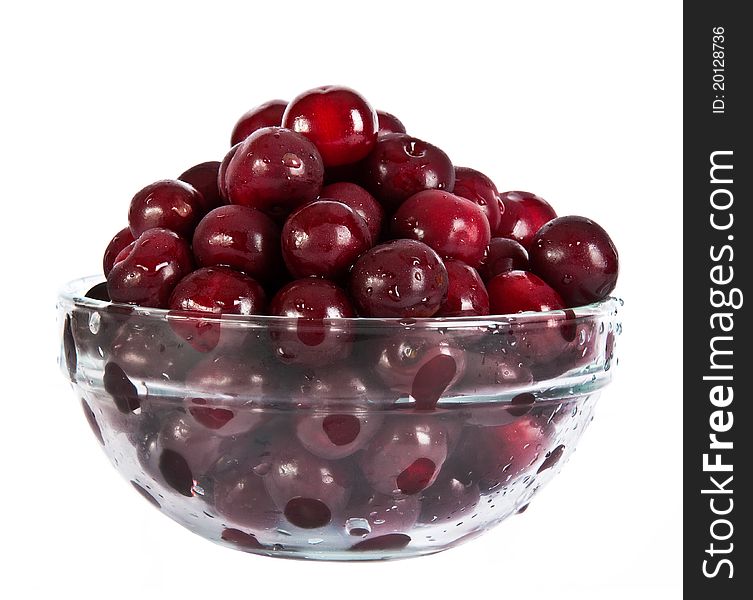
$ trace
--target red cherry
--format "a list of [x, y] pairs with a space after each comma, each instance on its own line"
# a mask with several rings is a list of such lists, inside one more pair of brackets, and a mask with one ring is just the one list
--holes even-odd
[[129, 228], [124, 228], [117, 233], [109, 243], [104, 254], [103, 261], [103, 271], [106, 278], [114, 266], [115, 260], [119, 253], [131, 244], [135, 240]]
[[495, 237], [491, 239], [484, 262], [478, 267], [478, 271], [484, 281], [489, 282], [492, 278], [501, 273], [512, 270], [529, 270], [529, 264], [528, 252], [520, 243], [512, 239]]
[[238, 143], [229, 150], [221, 162], [218, 170], [217, 179], [217, 187], [223, 204], [227, 204], [229, 197], [227, 188], [226, 177], [227, 170], [231, 160], [235, 155], [241, 143]]
[[448, 285], [447, 270], [437, 253], [425, 244], [414, 240], [401, 239], [376, 246], [361, 256], [355, 264], [351, 272], [349, 290], [360, 314], [367, 317], [429, 317], [437, 312], [447, 293]]
[[248, 315], [263, 314], [266, 301], [263, 289], [256, 281], [247, 276], [226, 267], [205, 267], [197, 270], [183, 278], [174, 289], [169, 302], [169, 309], [217, 315], [225, 314]]
[[378, 127], [378, 135], [382, 135], [390, 133], [406, 133], [406, 129], [402, 122], [395, 116], [393, 114], [382, 111], [377, 111]]
[[282, 218], [298, 207], [316, 198], [322, 186], [323, 176], [323, 166], [321, 156], [313, 143], [298, 133], [278, 127], [268, 127], [257, 130], [242, 142], [230, 160], [219, 188], [224, 189], [230, 203], [242, 205], [259, 210], [274, 218]]
[[365, 477], [376, 492], [391, 495], [410, 495], [417, 494], [433, 484], [447, 456], [447, 432], [435, 419], [422, 419], [414, 417], [403, 417], [386, 424], [358, 456], [358, 462]]
[[491, 480], [504, 484], [511, 482], [524, 474], [535, 470], [535, 465], [544, 458], [552, 431], [549, 427], [544, 426], [533, 417], [525, 416], [505, 425], [485, 427], [469, 427], [458, 449], [467, 459], [474, 474], [484, 479]]
[[557, 292], [533, 273], [522, 271], [508, 271], [496, 276], [488, 283], [487, 288], [489, 294], [491, 314], [510, 314], [528, 311], [552, 311], [566, 308], [564, 303]]
[[501, 217], [501, 204], [499, 200], [499, 193], [494, 183], [484, 174], [474, 169], [463, 167], [455, 167], [455, 185], [453, 191], [455, 195], [468, 199], [481, 207], [490, 225], [490, 231], [494, 232], [498, 229]]
[[193, 251], [198, 264], [202, 266], [212, 266], [225, 265], [243, 272], [252, 277], [265, 281], [269, 281], [278, 275], [282, 265], [279, 240], [281, 230], [268, 216], [257, 210], [244, 206], [230, 205], [217, 208], [209, 213], [198, 223], [193, 238]]
[[192, 270], [192, 259], [187, 242], [175, 232], [164, 229], [150, 229], [142, 234], [119, 254], [114, 265], [107, 278], [108, 292], [113, 302], [123, 302], [158, 308], [166, 307], [171, 293], [179, 281]]
[[608, 296], [615, 287], [619, 269], [619, 263], [617, 251], [611, 239], [604, 229], [591, 220], [576, 216], [566, 216], [554, 219], [542, 227], [536, 234], [530, 247], [531, 267], [540, 277], [560, 293], [567, 306], [574, 307], [602, 300]]
[[366, 222], [351, 208], [343, 203], [327, 200], [319, 200], [298, 209], [288, 218], [283, 227], [281, 241], [283, 258], [291, 274], [296, 277], [318, 276], [337, 280], [348, 271], [357, 258], [371, 246], [371, 237]]
[[345, 506], [350, 494], [352, 478], [349, 465], [341, 461], [329, 462], [313, 456], [296, 444], [285, 441], [280, 443], [271, 451], [272, 457], [269, 472], [264, 476], [265, 485], [274, 502], [283, 513], [288, 522], [295, 526], [306, 529], [318, 528], [327, 525], [332, 519], [332, 515], [340, 512]]
[[495, 237], [504, 237], [513, 239], [519, 242], [528, 249], [535, 234], [541, 226], [557, 216], [555, 211], [547, 201], [540, 197], [529, 192], [519, 191], [511, 191], [500, 194], [500, 198], [503, 208], [499, 226], [493, 233]]
[[178, 179], [190, 185], [200, 193], [203, 200], [201, 214], [205, 213], [225, 203], [220, 194], [218, 186], [218, 176], [221, 163], [216, 161], [210, 161], [195, 165], [187, 170], [178, 177]]
[[273, 126], [279, 127], [282, 123], [282, 118], [288, 102], [281, 100], [271, 100], [256, 107], [249, 110], [240, 117], [233, 129], [231, 136], [231, 147], [243, 141], [252, 133], [261, 128]]
[[472, 480], [467, 481], [452, 475], [443, 475], [422, 495], [420, 520], [424, 523], [442, 524], [447, 521], [473, 512], [479, 503], [480, 495], [477, 483]]
[[375, 373], [391, 390], [402, 396], [410, 396], [416, 401], [416, 408], [423, 410], [433, 410], [438, 401], [463, 375], [465, 367], [465, 352], [453, 345], [442, 333], [431, 331], [422, 332], [406, 331], [390, 336], [384, 336], [374, 339], [376, 354]]
[[362, 95], [349, 88], [337, 86], [326, 86], [306, 91], [291, 101], [284, 114], [282, 125], [304, 135], [316, 145], [326, 167], [348, 164], [361, 160], [370, 152], [374, 145], [378, 126], [376, 112]]
[[128, 220], [131, 232], [136, 238], [148, 229], [157, 228], [169, 229], [189, 240], [196, 225], [203, 214], [203, 209], [205, 202], [201, 194], [188, 184], [178, 180], [162, 180], [147, 186], [138, 192], [132, 199], [129, 211]]
[[313, 366], [327, 365], [349, 355], [352, 339], [352, 334], [348, 326], [338, 319], [356, 316], [355, 312], [346, 293], [331, 282], [320, 279], [309, 278], [295, 281], [283, 287], [275, 296], [270, 305], [270, 314], [290, 318], [288, 323], [273, 324], [270, 329], [270, 335], [278, 357], [283, 363]]
[[448, 259], [445, 263], [448, 273], [448, 279], [449, 283], [447, 296], [436, 316], [455, 317], [485, 315], [489, 315], [489, 297], [481, 277], [475, 269], [460, 261]]
[[416, 194], [404, 201], [392, 218], [391, 227], [394, 237], [414, 239], [423, 242], [432, 248], [443, 258], [460, 260], [471, 266], [476, 266], [481, 263], [490, 240], [489, 224], [483, 212], [479, 206], [468, 200], [440, 190], [427, 190]]
[[[500, 348], [498, 343], [495, 348], [466, 353], [466, 365], [465, 376], [459, 385], [460, 389], [465, 390], [472, 394], [485, 395], [499, 394], [500, 391], [518, 388], [524, 388], [533, 382], [533, 377], [525, 361], [521, 357], [504, 347]], [[506, 419], [504, 413], [495, 407], [491, 412], [500, 413], [500, 417]]]
[[326, 185], [321, 189], [320, 199], [331, 199], [345, 204], [357, 212], [365, 221], [370, 231], [372, 242], [376, 243], [381, 234], [384, 211], [381, 206], [368, 191], [356, 184], [345, 182], [339, 182]]
[[429, 189], [438, 189], [452, 192], [455, 181], [455, 172], [452, 163], [446, 154], [437, 147], [405, 134], [394, 133], [380, 136], [373, 150], [363, 162], [362, 171], [362, 178], [364, 185], [382, 204], [388, 210], [394, 210], [405, 200], [418, 192]]
[[263, 477], [255, 473], [252, 467], [240, 463], [237, 469], [216, 475], [213, 491], [214, 495], [214, 507], [220, 515], [234, 524], [259, 532], [271, 529], [276, 526], [280, 518], [280, 512], [270, 498], [266, 490]]

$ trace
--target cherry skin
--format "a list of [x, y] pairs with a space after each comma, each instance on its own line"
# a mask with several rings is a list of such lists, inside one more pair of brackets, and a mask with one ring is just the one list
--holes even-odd
[[325, 167], [339, 166], [356, 162], [364, 158], [371, 150], [375, 144], [378, 126], [376, 111], [371, 106], [360, 94], [349, 88], [337, 86], [326, 86], [306, 91], [291, 101], [284, 113], [282, 124], [285, 127], [302, 134], [312, 141], [320, 151]]
[[489, 282], [492, 278], [501, 273], [512, 270], [529, 270], [529, 258], [528, 253], [524, 247], [518, 242], [512, 239], [496, 237], [491, 239], [487, 250], [487, 254], [482, 264], [478, 267], [478, 271], [484, 281]]
[[265, 486], [274, 502], [283, 513], [288, 522], [295, 526], [306, 529], [312, 529], [325, 526], [344, 508], [350, 495], [352, 475], [348, 464], [341, 461], [335, 462], [326, 461], [312, 455], [298, 445], [287, 440], [279, 442], [271, 451], [272, 457], [269, 472], [264, 476]]
[[221, 163], [217, 161], [210, 161], [195, 165], [187, 170], [178, 177], [178, 179], [194, 187], [201, 195], [203, 199], [202, 209], [201, 213], [205, 213], [225, 203], [220, 194], [218, 186], [218, 176]]
[[249, 110], [240, 117], [233, 129], [231, 136], [231, 147], [243, 141], [251, 134], [257, 130], [266, 127], [274, 126], [279, 127], [282, 123], [282, 118], [288, 103], [282, 100], [277, 99], [269, 101]]
[[529, 311], [552, 311], [566, 308], [563, 301], [555, 290], [537, 276], [532, 273], [524, 271], [508, 271], [494, 277], [486, 286], [489, 294], [491, 314], [510, 314]]
[[455, 181], [455, 170], [448, 156], [440, 149], [417, 138], [405, 134], [393, 133], [380, 136], [373, 150], [363, 162], [361, 175], [364, 185], [380, 202], [389, 211], [395, 210], [404, 200], [421, 191], [429, 189], [438, 189], [452, 192]]
[[254, 279], [226, 267], [205, 267], [192, 272], [179, 282], [172, 293], [169, 302], [169, 309], [219, 315], [223, 314], [252, 315], [263, 314], [266, 303], [264, 290]]
[[611, 239], [604, 229], [592, 220], [577, 216], [566, 216], [557, 218], [544, 225], [537, 233], [529, 249], [532, 269], [559, 293], [569, 307], [576, 307], [605, 299], [615, 287], [619, 269], [619, 263], [617, 251]]
[[406, 133], [406, 129], [404, 125], [397, 117], [390, 113], [383, 111], [377, 111], [378, 127], [378, 135], [384, 135], [390, 133]]
[[420, 518], [421, 522], [440, 524], [473, 512], [478, 504], [480, 497], [479, 489], [477, 483], [470, 478], [442, 474], [433, 486], [424, 492], [421, 499], [421, 511]]
[[347, 182], [339, 182], [326, 185], [321, 189], [320, 198], [338, 201], [352, 208], [362, 217], [368, 226], [373, 244], [380, 238], [384, 216], [384, 209], [368, 191], [356, 184]]
[[133, 242], [134, 238], [129, 228], [125, 228], [121, 230], [112, 238], [107, 247], [103, 257], [103, 271], [106, 278], [114, 266], [115, 260], [119, 253]]
[[534, 236], [541, 226], [557, 216], [554, 210], [548, 202], [542, 198], [529, 192], [519, 191], [511, 191], [500, 194], [500, 200], [504, 208], [501, 215], [499, 227], [493, 233], [495, 237], [504, 237], [516, 240], [528, 249]]
[[157, 308], [165, 308], [173, 290], [180, 280], [192, 270], [192, 259], [188, 243], [175, 232], [157, 228], [145, 232], [119, 254], [114, 265], [107, 278], [108, 293], [113, 302], [128, 303]]
[[392, 218], [391, 229], [394, 237], [414, 239], [425, 243], [437, 252], [442, 258], [460, 260], [473, 267], [479, 265], [483, 259], [490, 240], [490, 231], [487, 219], [479, 206], [468, 200], [440, 190], [427, 190], [416, 194], [404, 201]]
[[361, 256], [353, 267], [348, 288], [360, 315], [368, 317], [429, 317], [437, 313], [448, 291], [448, 280], [447, 269], [438, 254], [424, 243], [415, 240], [401, 239], [376, 246]]
[[217, 175], [217, 187], [223, 204], [227, 204], [229, 200], [226, 179], [226, 175], [229, 164], [235, 155], [241, 144], [240, 142], [232, 147], [226, 154], [220, 164]]
[[491, 232], [495, 232], [499, 226], [501, 218], [501, 204], [499, 200], [499, 193], [494, 183], [484, 174], [474, 169], [463, 167], [455, 167], [455, 185], [453, 191], [455, 195], [468, 199], [481, 207], [488, 220]]
[[358, 257], [371, 247], [371, 237], [366, 222], [351, 208], [343, 203], [327, 200], [319, 200], [298, 209], [288, 218], [283, 227], [281, 241], [283, 258], [290, 273], [295, 277], [318, 276], [333, 279], [338, 279], [347, 272]]
[[147, 186], [138, 192], [132, 199], [128, 216], [129, 226], [132, 234], [137, 237], [149, 229], [158, 228], [169, 229], [189, 240], [196, 225], [203, 214], [202, 210], [205, 202], [201, 194], [188, 184], [178, 180], [162, 180]]
[[448, 274], [449, 283], [447, 297], [441, 306], [436, 316], [457, 317], [485, 315], [489, 315], [489, 297], [485, 286], [478, 272], [472, 267], [458, 260], [446, 260], [445, 264]]
[[250, 431], [263, 423], [266, 418], [264, 414], [255, 409], [278, 391], [279, 386], [274, 379], [275, 372], [262, 361], [249, 361], [235, 355], [220, 355], [206, 358], [189, 371], [186, 377], [186, 386], [191, 392], [184, 401], [188, 414], [200, 425], [222, 436], [234, 436]]
[[159, 429], [157, 435], [147, 435], [140, 446], [138, 456], [142, 466], [153, 477], [182, 495], [190, 497], [194, 495], [194, 483], [204, 477], [220, 456], [220, 448], [223, 439], [188, 419], [183, 413], [177, 411], [158, 416]]
[[215, 266], [224, 265], [243, 272], [252, 277], [264, 281], [269, 281], [278, 275], [282, 264], [279, 241], [280, 229], [268, 216], [257, 210], [245, 206], [229, 205], [216, 208], [207, 214], [197, 225], [193, 238], [193, 252], [198, 264], [202, 266]]
[[283, 287], [275, 296], [270, 305], [270, 315], [289, 317], [289, 322], [270, 325], [270, 334], [276, 355], [282, 363], [315, 366], [326, 365], [346, 357], [351, 350], [352, 334], [348, 326], [341, 321], [332, 323], [332, 319], [355, 317], [355, 312], [346, 293], [334, 284], [322, 279], [308, 278], [295, 281]]
[[465, 352], [451, 343], [442, 333], [434, 331], [404, 331], [390, 335], [383, 335], [373, 340], [375, 357], [374, 372], [393, 393], [399, 396], [410, 396], [419, 410], [433, 410], [439, 400], [463, 375], [465, 367]]
[[448, 443], [447, 432], [435, 419], [426, 419], [410, 416], [393, 416], [390, 422], [385, 424], [379, 432], [358, 456], [358, 463], [365, 478], [376, 492], [392, 496], [415, 495], [433, 484], [437, 477], [447, 456]]
[[233, 523], [256, 532], [262, 532], [274, 528], [280, 519], [280, 511], [275, 505], [267, 493], [263, 478], [255, 473], [252, 469], [240, 470], [225, 473], [215, 478], [213, 490], [214, 494], [214, 507], [219, 514]]
[[[518, 355], [506, 348], [500, 348], [498, 343], [493, 343], [491, 348], [466, 353], [466, 363], [465, 376], [459, 385], [460, 389], [476, 394], [491, 395], [506, 389], [523, 388], [533, 383], [533, 377], [526, 361]], [[505, 420], [507, 417], [495, 406], [487, 412]], [[475, 422], [476, 415], [471, 415], [470, 422]], [[471, 411], [478, 413], [478, 408]], [[483, 413], [478, 417], [484, 417]]]
[[465, 457], [474, 476], [487, 480], [507, 484], [528, 472], [535, 471], [535, 464], [544, 459], [553, 429], [532, 416], [523, 416], [507, 424], [496, 426], [467, 428], [466, 433], [458, 448], [458, 453]]
[[283, 218], [296, 208], [317, 198], [322, 185], [324, 170], [321, 156], [315, 145], [299, 133], [278, 127], [268, 127], [257, 130], [242, 142], [228, 163], [220, 188], [225, 190], [230, 203], [242, 205], [257, 209], [276, 219]]

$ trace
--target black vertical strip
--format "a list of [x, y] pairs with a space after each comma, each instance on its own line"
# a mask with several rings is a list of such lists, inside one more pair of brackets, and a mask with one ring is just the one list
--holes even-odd
[[753, 597], [753, 543], [749, 514], [753, 509], [753, 433], [750, 346], [753, 342], [750, 315], [753, 299], [751, 280], [753, 257], [750, 206], [753, 201], [753, 126], [750, 78], [753, 71], [753, 37], [749, 20], [744, 17], [748, 3], [708, 1], [684, 5], [684, 342], [684, 585], [687, 595], [728, 600]]

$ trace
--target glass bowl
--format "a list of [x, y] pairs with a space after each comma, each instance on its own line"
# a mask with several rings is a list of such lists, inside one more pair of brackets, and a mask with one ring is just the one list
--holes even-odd
[[408, 557], [438, 552], [475, 537], [526, 506], [567, 460], [589, 422], [598, 396], [612, 376], [621, 302], [613, 298], [577, 309], [490, 317], [411, 319], [334, 319], [314, 321], [276, 317], [201, 318], [185, 313], [108, 303], [101, 278], [91, 277], [71, 282], [61, 292], [58, 305], [62, 337], [61, 366], [71, 383], [96, 438], [117, 470], [157, 509], [195, 533], [226, 546], [269, 556], [333, 560], [366, 560]]

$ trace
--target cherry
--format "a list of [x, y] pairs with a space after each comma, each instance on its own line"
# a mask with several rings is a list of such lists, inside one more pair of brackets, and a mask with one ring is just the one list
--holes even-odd
[[405, 548], [411, 541], [411, 537], [406, 534], [398, 533], [394, 533], [366, 539], [359, 542], [353, 545], [349, 550], [356, 551], [372, 551], [376, 552], [395, 551]]
[[547, 451], [546, 446], [553, 430], [531, 416], [524, 416], [504, 425], [484, 427], [468, 427], [457, 451], [465, 456], [474, 475], [504, 484], [511, 482], [532, 469], [539, 459], [543, 459]]
[[226, 204], [229, 198], [226, 180], [226, 175], [228, 167], [231, 161], [240, 147], [241, 143], [240, 142], [232, 147], [226, 154], [220, 164], [217, 175], [217, 187], [224, 204]]
[[488, 220], [491, 232], [495, 232], [498, 228], [500, 223], [502, 206], [499, 200], [499, 193], [494, 183], [484, 174], [476, 170], [465, 167], [455, 167], [455, 182], [453, 193], [458, 196], [468, 199], [480, 206]]
[[158, 308], [166, 307], [172, 290], [182, 278], [192, 270], [192, 260], [190, 250], [186, 241], [173, 231], [159, 228], [147, 230], [119, 254], [107, 278], [108, 293], [113, 302], [129, 303]]
[[484, 262], [478, 267], [478, 271], [484, 281], [489, 282], [492, 278], [501, 273], [512, 270], [529, 270], [529, 262], [528, 253], [524, 247], [518, 242], [512, 239], [496, 237], [491, 239]]
[[500, 200], [504, 208], [501, 217], [499, 226], [493, 233], [495, 237], [504, 237], [513, 239], [521, 243], [524, 247], [528, 248], [535, 234], [541, 226], [557, 216], [555, 211], [547, 201], [540, 197], [529, 192], [519, 191], [511, 191], [500, 194]]
[[280, 229], [266, 214], [254, 209], [237, 205], [229, 205], [214, 209], [201, 220], [196, 228], [193, 238], [193, 252], [198, 264], [202, 266], [211, 266], [224, 265], [243, 272], [254, 278], [267, 281], [279, 274], [281, 263], [279, 241]]
[[115, 260], [119, 253], [133, 242], [134, 238], [129, 228], [125, 228], [116, 233], [115, 235], [109, 243], [104, 254], [103, 261], [103, 271], [106, 278], [114, 266]]
[[214, 506], [219, 514], [233, 523], [252, 530], [258, 532], [274, 528], [280, 520], [280, 512], [270, 498], [266, 490], [263, 477], [255, 472], [253, 468], [241, 462], [236, 469], [223, 472], [214, 477], [213, 496]]
[[443, 258], [460, 260], [473, 267], [479, 265], [483, 259], [490, 240], [490, 233], [488, 221], [480, 207], [468, 200], [440, 190], [427, 190], [416, 194], [404, 201], [392, 218], [391, 227], [394, 237], [414, 239], [425, 243], [433, 249]]
[[220, 193], [218, 186], [218, 176], [221, 163], [217, 161], [210, 161], [195, 165], [181, 174], [178, 179], [190, 185], [199, 192], [203, 200], [201, 213], [205, 213], [225, 203]]
[[451, 344], [441, 332], [428, 331], [406, 331], [374, 339], [373, 343], [376, 353], [374, 371], [381, 380], [394, 392], [403, 396], [410, 396], [415, 400], [416, 408], [423, 410], [432, 410], [444, 393], [454, 385], [463, 375], [465, 367], [465, 352]]
[[418, 519], [421, 509], [419, 495], [401, 496], [395, 496], [371, 492], [367, 485], [354, 486], [353, 494], [344, 513], [343, 518], [345, 531], [352, 536], [370, 540], [382, 536], [410, 531]]
[[[472, 394], [481, 395], [494, 395], [506, 390], [525, 387], [533, 383], [533, 376], [521, 357], [498, 344], [494, 344], [492, 349], [466, 353], [466, 364], [465, 377], [459, 385], [460, 389], [465, 390]], [[501, 411], [494, 407], [494, 412], [500, 413], [501, 418], [505, 418]]]
[[349, 88], [337, 86], [325, 86], [306, 91], [295, 98], [288, 106], [284, 113], [282, 125], [304, 135], [316, 145], [320, 152], [326, 167], [348, 164], [358, 161], [366, 156], [374, 146], [378, 125], [376, 112], [362, 95]]
[[230, 160], [223, 175], [221, 170], [220, 189], [225, 191], [230, 203], [256, 208], [276, 219], [282, 218], [298, 207], [316, 198], [322, 186], [324, 172], [321, 156], [315, 145], [299, 133], [278, 127], [267, 127], [255, 131], [241, 143]]
[[131, 323], [125, 322], [114, 336], [106, 356], [107, 360], [115, 363], [133, 380], [179, 380], [193, 363], [198, 355], [181, 340], [170, 334], [169, 330], [159, 323], [136, 327]]
[[283, 115], [287, 106], [287, 102], [282, 100], [271, 100], [249, 110], [240, 117], [233, 129], [231, 136], [231, 147], [243, 141], [252, 133], [261, 128], [273, 126], [281, 127]]
[[201, 194], [188, 184], [178, 180], [162, 180], [147, 186], [138, 192], [132, 199], [128, 216], [129, 226], [132, 234], [137, 237], [149, 229], [158, 228], [169, 229], [189, 240], [195, 227], [202, 215], [205, 201]]
[[342, 368], [324, 370], [305, 374], [302, 384], [291, 395], [297, 406], [304, 408], [295, 419], [295, 432], [302, 445], [313, 454], [326, 459], [339, 459], [350, 455], [362, 448], [377, 431], [382, 421], [382, 414], [367, 403], [381, 400], [385, 395], [385, 391], [373, 382], [364, 378], [358, 370]]
[[270, 314], [290, 318], [288, 323], [271, 324], [270, 333], [277, 357], [284, 363], [312, 366], [327, 365], [349, 355], [352, 338], [352, 334], [347, 324], [338, 319], [356, 316], [355, 312], [346, 293], [331, 282], [319, 279], [310, 278], [295, 281], [283, 287], [275, 296], [270, 305]]
[[425, 419], [408, 415], [392, 417], [391, 422], [385, 424], [380, 431], [363, 450], [358, 456], [358, 462], [365, 477], [376, 492], [391, 495], [410, 495], [417, 494], [433, 484], [447, 456], [448, 439], [446, 430], [434, 419]]
[[248, 315], [263, 314], [266, 302], [264, 290], [256, 281], [249, 277], [226, 267], [203, 267], [189, 274], [178, 283], [169, 299], [169, 309], [211, 314], [216, 315], [227, 314]]
[[368, 191], [356, 184], [347, 182], [339, 182], [326, 185], [321, 189], [320, 198], [338, 201], [348, 206], [357, 212], [365, 221], [370, 231], [372, 243], [376, 243], [380, 236], [385, 212], [381, 206]]
[[532, 269], [561, 295], [568, 307], [575, 307], [605, 299], [615, 287], [619, 269], [619, 263], [617, 251], [611, 239], [604, 229], [592, 220], [577, 216], [566, 216], [554, 219], [542, 227], [536, 234], [529, 248]]
[[421, 500], [421, 509], [420, 520], [424, 523], [435, 523], [440, 524], [445, 521], [458, 518], [474, 511], [480, 499], [479, 489], [477, 483], [469, 478], [443, 474], [438, 479], [431, 487], [423, 493]]
[[378, 135], [382, 135], [390, 133], [406, 133], [406, 129], [403, 123], [395, 116], [393, 114], [377, 110], [378, 128]]
[[219, 457], [222, 438], [193, 422], [180, 412], [173, 412], [161, 417], [159, 432], [155, 435], [146, 437], [139, 450], [139, 458], [144, 469], [154, 477], [162, 481], [179, 493], [185, 496], [193, 496], [195, 482], [206, 474]]
[[351, 488], [351, 474], [348, 464], [341, 462], [328, 462], [313, 456], [296, 444], [286, 440], [280, 442], [272, 451], [272, 458], [269, 471], [264, 478], [266, 488], [275, 503], [283, 512], [286, 519], [295, 526], [306, 529], [320, 528], [326, 525], [332, 520], [332, 516], [342, 510], [347, 503]]
[[337, 279], [346, 273], [358, 257], [371, 246], [371, 235], [365, 220], [358, 215], [355, 210], [342, 203], [328, 200], [318, 200], [295, 211], [284, 224], [282, 231], [282, 255], [289, 272], [295, 277], [321, 276], [326, 278]]
[[380, 135], [373, 150], [364, 161], [362, 168], [362, 177], [366, 188], [389, 210], [394, 210], [405, 200], [418, 192], [429, 189], [438, 189], [452, 192], [455, 181], [455, 172], [451, 161], [442, 150], [417, 138], [404, 134], [392, 133]]
[[445, 263], [448, 273], [448, 279], [449, 283], [447, 297], [437, 312], [437, 316], [454, 317], [489, 315], [489, 297], [481, 277], [475, 269], [460, 261], [448, 259]]
[[348, 288], [360, 314], [366, 317], [430, 317], [438, 311], [447, 293], [448, 279], [447, 270], [438, 254], [424, 243], [413, 240], [401, 239], [376, 246], [361, 256], [353, 267]]
[[566, 308], [563, 301], [555, 290], [537, 276], [530, 272], [514, 270], [505, 272], [496, 276], [488, 283], [487, 288], [489, 293], [490, 307], [493, 314], [510, 314], [528, 311], [552, 311]]

